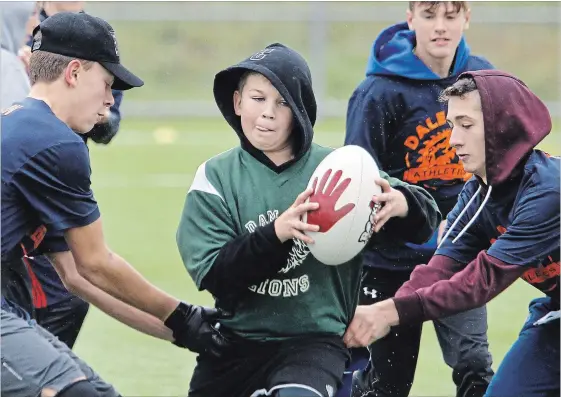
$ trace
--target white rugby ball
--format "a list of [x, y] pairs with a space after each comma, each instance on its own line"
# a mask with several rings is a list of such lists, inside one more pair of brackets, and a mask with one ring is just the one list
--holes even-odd
[[319, 261], [327, 265], [340, 265], [347, 262], [360, 253], [367, 243], [373, 232], [372, 218], [375, 212], [373, 208], [372, 197], [381, 193], [381, 187], [375, 183], [375, 179], [380, 176], [378, 167], [371, 155], [364, 149], [355, 145], [348, 145], [335, 150], [323, 159], [314, 172], [307, 187], [314, 187], [314, 192], [308, 201], [318, 201], [320, 206], [318, 210], [304, 214], [303, 221], [312, 224], [317, 224], [321, 229], [317, 232], [305, 232], [314, 239], [315, 243], [308, 246], [312, 255]]

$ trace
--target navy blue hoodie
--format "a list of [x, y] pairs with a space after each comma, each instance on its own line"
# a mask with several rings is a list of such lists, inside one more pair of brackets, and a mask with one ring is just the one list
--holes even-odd
[[[433, 72], [413, 53], [416, 43], [415, 32], [408, 29], [407, 23], [401, 23], [385, 29], [374, 42], [368, 62], [366, 78], [355, 90], [349, 101], [347, 116], [345, 144], [359, 145], [370, 152], [380, 167], [391, 176], [425, 188], [435, 199], [444, 217], [453, 208], [464, 183], [471, 175], [466, 173], [454, 150], [449, 145], [450, 129], [446, 121], [446, 105], [438, 101], [439, 94], [454, 82], [460, 73], [469, 70], [492, 69], [492, 65], [483, 58], [470, 55], [470, 50], [463, 37], [459, 43], [449, 77], [441, 78]], [[387, 268], [411, 269], [419, 263], [426, 263], [436, 248], [436, 234], [424, 245], [402, 244], [378, 246], [364, 253], [365, 265], [374, 267]]]
[[481, 97], [485, 129], [485, 156], [487, 184], [474, 175], [465, 185], [457, 204], [448, 216], [448, 229], [439, 248], [427, 266], [418, 266], [413, 272], [409, 281], [402, 286], [394, 299], [401, 324], [435, 319], [481, 306], [496, 296], [520, 277], [551, 298], [549, 306], [551, 310], [559, 310], [560, 252], [560, 159], [533, 148], [551, 131], [551, 118], [545, 105], [518, 79], [501, 71], [479, 71], [466, 73], [474, 78]]

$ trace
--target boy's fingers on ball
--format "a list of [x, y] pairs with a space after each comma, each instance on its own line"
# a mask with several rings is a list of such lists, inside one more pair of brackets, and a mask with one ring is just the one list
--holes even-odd
[[303, 203], [306, 199], [306, 194], [305, 196], [306, 191], [305, 191], [301, 193], [296, 197], [296, 198], [293, 204], [293, 207], [295, 207]]
[[377, 224], [383, 219], [385, 218], [389, 210], [388, 207], [385, 207], [383, 208], [377, 212], [374, 218], [374, 223]]
[[377, 234], [380, 231], [385, 224], [387, 220], [387, 218], [384, 218], [380, 219], [376, 224], [374, 230]]
[[378, 203], [384, 203], [390, 201], [391, 197], [391, 195], [387, 193], [382, 193], [372, 197], [373, 202]]
[[312, 195], [313, 191], [312, 187], [308, 188], [301, 193], [300, 193], [299, 197], [302, 201], [302, 202], [304, 201]]
[[306, 202], [306, 201], [310, 196], [312, 192], [312, 189], [310, 188], [305, 191], [299, 194], [297, 198], [293, 204], [293, 207], [296, 207]]
[[382, 178], [376, 178], [375, 180], [376, 184], [380, 186], [381, 187], [383, 192], [385, 192], [391, 189], [391, 188], [388, 181]]
[[299, 205], [298, 205], [296, 209], [298, 213], [303, 213], [305, 212], [317, 210], [319, 207], [319, 203], [315, 202], [310, 202], [312, 203], [303, 203]]
[[297, 230], [296, 229], [293, 233], [293, 236], [298, 239], [308, 244], [314, 244], [314, 240], [310, 237], [302, 233]]
[[317, 225], [309, 224], [302, 221], [299, 223], [299, 227], [297, 229], [305, 231], [311, 231], [315, 232], [319, 231], [319, 228], [321, 228]]

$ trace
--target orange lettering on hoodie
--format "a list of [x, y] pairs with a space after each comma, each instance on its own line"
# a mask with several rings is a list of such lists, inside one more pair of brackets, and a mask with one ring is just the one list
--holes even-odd
[[[521, 278], [530, 284], [534, 285], [536, 284], [540, 284], [550, 279], [561, 275], [560, 262], [555, 262], [551, 256], [548, 256], [547, 260], [546, 265], [541, 264], [536, 268], [531, 268], [524, 272]], [[496, 227], [499, 234], [499, 236], [505, 233], [507, 229], [504, 226], [500, 225]], [[497, 241], [497, 237], [490, 240], [491, 244]], [[551, 287], [555, 289], [555, 286]]]
[[560, 262], [553, 262], [552, 258], [548, 257], [550, 263], [545, 266], [541, 265], [537, 268], [531, 268], [526, 271], [522, 276], [525, 281], [531, 284], [540, 284], [552, 278], [557, 277], [561, 275]]
[[446, 181], [459, 180], [465, 181], [471, 177], [471, 174], [465, 172], [463, 166], [456, 155], [455, 149], [450, 147], [449, 142], [451, 132], [451, 128], [439, 129], [447, 125], [445, 111], [440, 111], [435, 114], [434, 120], [429, 117], [421, 124], [416, 127], [416, 135], [408, 136], [404, 142], [404, 146], [414, 152], [407, 152], [405, 156], [405, 162], [408, 169], [404, 172], [403, 180], [410, 183], [418, 183], [423, 181], [436, 180]]

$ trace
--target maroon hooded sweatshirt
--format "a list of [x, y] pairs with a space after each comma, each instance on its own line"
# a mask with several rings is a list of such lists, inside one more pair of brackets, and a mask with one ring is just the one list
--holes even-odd
[[415, 268], [408, 282], [401, 287], [394, 300], [401, 324], [415, 323], [444, 317], [481, 306], [495, 297], [520, 277], [550, 296], [555, 306], [559, 305], [559, 160], [533, 148], [551, 131], [551, 118], [545, 105], [518, 79], [504, 72], [492, 70], [462, 73], [459, 77], [471, 76], [475, 80], [481, 99], [485, 128], [485, 146], [487, 185], [477, 176], [467, 182], [447, 220], [448, 230], [442, 243], [429, 263]]

